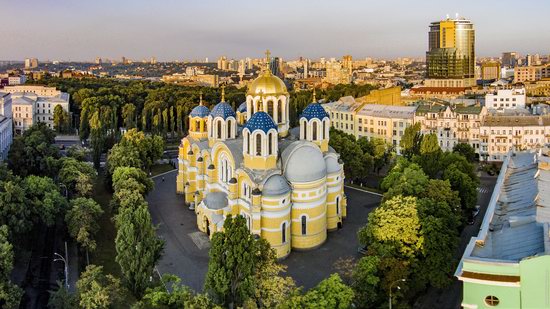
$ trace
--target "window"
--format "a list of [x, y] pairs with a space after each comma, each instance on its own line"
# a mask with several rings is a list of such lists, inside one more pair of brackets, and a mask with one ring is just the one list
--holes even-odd
[[338, 196], [336, 199], [336, 214], [339, 215], [340, 213], [340, 204], [339, 206], [340, 202], [339, 203], [340, 198]]
[[317, 140], [317, 122], [315, 121], [313, 121], [312, 136], [312, 138], [314, 141]]
[[273, 154], [273, 141], [272, 139], [273, 133], [269, 133], [268, 136], [268, 140], [269, 150], [268, 154], [271, 155]]
[[307, 233], [307, 225], [306, 221], [307, 219], [305, 215], [304, 214], [301, 218], [301, 225], [302, 235], [306, 235]]
[[490, 307], [497, 306], [500, 302], [500, 300], [495, 296], [490, 295], [485, 298], [485, 304], [488, 306], [492, 306]]
[[282, 228], [282, 242], [283, 244], [286, 243], [286, 223], [287, 222], [283, 223]]
[[256, 138], [255, 136], [256, 142], [256, 155], [259, 156], [260, 156], [262, 151], [261, 152], [262, 144], [261, 136], [260, 134], [256, 134]]
[[216, 124], [217, 128], [217, 138], [221, 139], [222, 137], [222, 128], [220, 120], [219, 122], [218, 120]]

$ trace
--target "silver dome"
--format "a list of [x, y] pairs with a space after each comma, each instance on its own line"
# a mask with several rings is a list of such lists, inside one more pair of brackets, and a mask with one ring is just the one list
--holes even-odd
[[284, 177], [276, 174], [271, 176], [267, 179], [263, 185], [262, 192], [264, 196], [277, 196], [281, 195], [286, 194], [290, 191], [290, 187], [288, 183]]
[[227, 194], [224, 192], [212, 192], [208, 194], [207, 195], [204, 200], [204, 203], [208, 209], [215, 210], [217, 210], [225, 208], [228, 204], [227, 198]]
[[285, 149], [281, 155], [283, 163], [284, 176], [291, 182], [309, 182], [316, 181], [327, 176], [326, 165], [322, 153], [317, 145], [307, 141], [301, 140], [294, 142]]
[[326, 156], [325, 159], [325, 161], [327, 169], [327, 174], [331, 174], [336, 173], [341, 171], [341, 166], [338, 162], [338, 159], [333, 156]]

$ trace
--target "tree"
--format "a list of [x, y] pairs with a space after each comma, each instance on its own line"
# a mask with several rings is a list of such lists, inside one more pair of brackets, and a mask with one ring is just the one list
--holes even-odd
[[8, 154], [8, 167], [12, 170], [14, 174], [24, 177], [28, 175], [45, 175], [54, 176], [57, 172], [55, 162], [59, 157], [59, 149], [54, 145], [55, 141], [55, 132], [47, 127], [45, 123], [40, 122], [32, 126], [19, 137], [15, 138]]
[[69, 131], [70, 125], [70, 118], [69, 113], [65, 111], [61, 105], [56, 105], [54, 109], [53, 120], [55, 130], [59, 133], [65, 133]]
[[57, 281], [58, 287], [56, 291], [49, 291], [50, 296], [48, 302], [48, 308], [55, 309], [70, 309], [77, 308], [77, 300], [75, 296], [69, 292], [65, 285], [61, 281]]
[[437, 177], [440, 171], [442, 151], [438, 143], [437, 134], [430, 134], [424, 135], [420, 144], [420, 155], [413, 155], [413, 162], [414, 162], [421, 166], [425, 173], [432, 178]]
[[19, 235], [27, 232], [31, 230], [33, 225], [32, 219], [33, 211], [32, 207], [28, 207], [28, 201], [26, 197], [24, 188], [23, 188], [20, 180], [16, 178], [16, 180], [4, 182], [0, 182], [0, 225], [5, 225], [9, 226], [12, 232]]
[[70, 196], [74, 196], [85, 197], [90, 195], [93, 187], [94, 180], [97, 174], [93, 167], [85, 162], [79, 161], [74, 158], [69, 157], [61, 159], [61, 168], [59, 172], [59, 179], [66, 187]]
[[475, 150], [473, 148], [470, 144], [466, 143], [457, 143], [453, 148], [453, 152], [457, 153], [461, 155], [466, 158], [469, 162], [475, 162], [476, 158]]
[[78, 161], [86, 161], [89, 151], [81, 146], [75, 145], [70, 147], [67, 150], [67, 157], [76, 159]]
[[43, 223], [47, 226], [52, 226], [59, 215], [63, 216], [67, 207], [67, 201], [61, 194], [58, 187], [51, 178], [31, 175], [24, 179], [23, 184], [26, 194], [27, 204], [26, 208], [30, 206], [34, 222], [39, 223]]
[[375, 255], [370, 255], [361, 258], [354, 268], [352, 279], [353, 277], [352, 287], [354, 291], [355, 299], [355, 303], [358, 308], [373, 308], [380, 302], [380, 283], [379, 270], [380, 258]]
[[94, 235], [99, 229], [98, 221], [103, 212], [100, 205], [92, 199], [80, 197], [70, 201], [71, 206], [66, 215], [65, 219], [69, 233], [81, 246], [87, 250], [95, 250], [96, 246]]
[[136, 108], [134, 104], [130, 103], [123, 105], [122, 112], [122, 116], [125, 128], [130, 129], [135, 128], [135, 117]]
[[256, 280], [255, 265], [262, 265], [263, 260], [270, 255], [261, 251], [267, 248], [261, 241], [255, 240], [253, 235], [249, 231], [244, 217], [240, 216], [233, 217], [229, 216], [225, 219], [223, 232], [218, 232], [213, 235], [209, 254], [210, 258], [208, 266], [208, 270], [205, 281], [205, 291], [213, 297], [214, 301], [230, 308], [241, 306], [248, 299], [254, 296]]
[[96, 110], [91, 117], [89, 123], [91, 134], [92, 157], [95, 169], [97, 169], [100, 167], [100, 163], [101, 155], [103, 151], [105, 140], [105, 124], [101, 122], [99, 110]]
[[194, 295], [190, 288], [182, 284], [180, 278], [174, 275], [164, 274], [161, 280], [163, 283], [152, 288], [147, 288], [143, 297], [136, 307], [141, 308], [168, 308], [172, 309], [187, 308], [186, 304], [192, 299]]
[[[114, 170], [112, 178], [113, 186], [115, 192], [125, 189], [138, 190], [140, 194], [145, 195], [152, 190], [153, 186], [152, 180], [148, 178], [147, 174], [140, 169], [133, 167], [119, 167]], [[132, 180], [137, 181], [137, 185], [132, 182]]]
[[117, 253], [116, 261], [120, 266], [125, 282], [128, 287], [136, 297], [140, 297], [148, 286], [149, 282], [149, 278], [152, 274], [156, 262], [160, 259], [164, 244], [162, 240], [157, 237], [155, 228], [152, 224], [150, 215], [146, 203], [133, 208], [133, 207], [120, 208], [120, 212], [115, 218], [117, 230], [115, 245]]
[[121, 300], [121, 293], [122, 293], [120, 281], [111, 275], [104, 275], [102, 266], [88, 265], [85, 271], [81, 274], [80, 278], [77, 282], [77, 295], [80, 308], [91, 309], [107, 308], [117, 303]]
[[0, 227], [0, 307], [5, 308], [19, 308], [20, 300], [23, 294], [22, 290], [10, 281], [10, 277], [13, 267], [14, 256], [12, 244], [9, 241], [9, 233], [8, 226], [2, 224]]
[[304, 295], [300, 295], [292, 297], [284, 304], [280, 307], [285, 308], [303, 308], [312, 309], [316, 308], [339, 309], [345, 309], [350, 308], [354, 297], [354, 293], [352, 289], [343, 283], [338, 274], [332, 274], [330, 277], [322, 281], [313, 289], [309, 291]]
[[477, 183], [471, 179], [468, 175], [459, 170], [455, 164], [453, 163], [446, 168], [443, 174], [443, 179], [448, 180], [450, 184], [452, 189], [458, 192], [460, 198], [463, 211], [469, 211], [473, 210], [477, 201]]
[[384, 190], [388, 190], [384, 196], [384, 200], [385, 200], [397, 195], [410, 196], [416, 196], [425, 190], [425, 187], [429, 179], [422, 169], [416, 164], [413, 163], [404, 168], [402, 172], [392, 170], [390, 173], [391, 177], [386, 177], [382, 182], [381, 186]]
[[421, 125], [419, 122], [411, 126], [406, 127], [403, 135], [400, 141], [400, 146], [403, 154], [406, 158], [410, 159], [414, 155], [420, 154], [420, 144], [422, 140], [422, 134], [420, 133]]

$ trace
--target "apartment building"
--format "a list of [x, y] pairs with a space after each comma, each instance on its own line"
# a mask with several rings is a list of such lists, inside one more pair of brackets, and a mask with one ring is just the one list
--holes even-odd
[[356, 102], [352, 96], [341, 97], [338, 101], [323, 104], [323, 106], [329, 115], [331, 119], [331, 123], [333, 127], [344, 132], [352, 135], [357, 136], [355, 131], [356, 127], [355, 122], [355, 118], [356, 112], [363, 104]]
[[550, 143], [550, 116], [526, 115], [519, 116], [501, 115], [492, 114], [484, 118], [480, 127], [481, 145], [480, 156], [487, 161], [503, 161], [509, 151], [514, 150], [521, 150], [540, 149]]
[[490, 109], [504, 109], [502, 110], [511, 109], [521, 109], [525, 108], [526, 98], [526, 93], [525, 88], [517, 88], [515, 89], [499, 89], [495, 92], [486, 94], [485, 99], [485, 106]]
[[544, 78], [550, 78], [550, 65], [539, 65], [537, 66], [532, 66], [518, 67], [520, 66], [514, 68], [514, 83], [534, 82], [540, 80]]
[[414, 119], [416, 108], [415, 106], [396, 106], [372, 104], [366, 104], [358, 110], [355, 117], [357, 130], [355, 136], [359, 137], [365, 137], [369, 139], [376, 138], [384, 139], [387, 143], [393, 145], [397, 154], [401, 154], [400, 142], [406, 128], [414, 123]]
[[4, 87], [3, 92], [12, 93], [32, 93], [38, 96], [47, 97], [51, 97], [56, 96], [61, 94], [62, 92], [54, 87], [49, 87], [38, 85], [15, 85], [13, 86], [8, 86]]

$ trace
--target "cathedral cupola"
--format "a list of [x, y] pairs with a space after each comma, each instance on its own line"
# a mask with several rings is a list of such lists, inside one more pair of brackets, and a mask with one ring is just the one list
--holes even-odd
[[208, 133], [209, 143], [211, 147], [215, 141], [223, 141], [228, 139], [232, 139], [236, 138], [237, 134], [237, 122], [236, 115], [231, 106], [231, 105], [225, 102], [225, 88], [226, 87], [222, 86], [221, 102], [214, 106], [208, 117]]
[[208, 136], [206, 124], [210, 111], [207, 107], [203, 105], [202, 96], [202, 92], [200, 92], [200, 100], [198, 106], [194, 107], [189, 115], [189, 135], [196, 139], [200, 139], [207, 138]]
[[244, 163], [245, 167], [252, 169], [261, 170], [271, 169], [276, 167], [278, 147], [278, 139], [277, 126], [269, 114], [262, 110], [262, 105], [260, 105], [259, 111], [253, 114], [244, 127], [242, 132], [243, 138], [243, 147]]
[[324, 153], [328, 150], [330, 120], [328, 114], [322, 106], [317, 101], [315, 95], [315, 88], [313, 91], [313, 102], [306, 107], [301, 115], [299, 120], [300, 126], [300, 139], [310, 141], [318, 145]]
[[271, 72], [270, 65], [271, 61], [270, 52], [266, 51], [266, 65], [258, 77], [249, 85], [246, 100], [246, 120], [250, 119], [252, 115], [260, 110], [260, 104], [262, 104], [262, 110], [269, 115], [277, 126], [278, 134], [282, 137], [288, 135], [289, 125], [289, 94], [285, 83], [278, 77]]

